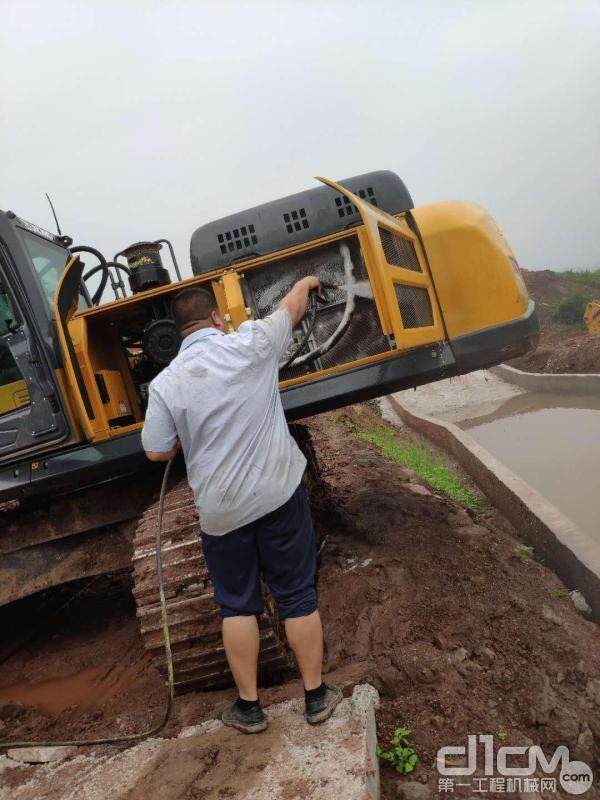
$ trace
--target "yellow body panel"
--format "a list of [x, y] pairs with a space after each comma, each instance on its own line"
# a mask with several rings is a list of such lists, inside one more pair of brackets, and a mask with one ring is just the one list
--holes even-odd
[[132, 412], [124, 382], [121, 372], [116, 369], [99, 369], [94, 373], [103, 383], [108, 398], [103, 403], [104, 409], [109, 421], [131, 416]]
[[593, 300], [587, 304], [584, 314], [584, 321], [588, 332], [595, 334], [600, 335], [600, 300]]
[[416, 222], [426, 253], [448, 336], [452, 338], [516, 319], [526, 313], [529, 300], [525, 284], [512, 251], [499, 228], [487, 212], [477, 205], [458, 201], [446, 201], [413, 209], [410, 213]]
[[[170, 296], [185, 287], [203, 285], [213, 290], [219, 309], [234, 330], [252, 314], [245, 304], [240, 281], [252, 270], [276, 262], [348, 237], [357, 237], [377, 309], [381, 329], [389, 338], [391, 349], [281, 382], [282, 389], [398, 356], [401, 352], [479, 331], [523, 317], [528, 307], [528, 296], [519, 268], [500, 230], [487, 213], [476, 205], [458, 202], [436, 203], [393, 217], [339, 185], [322, 178], [324, 182], [348, 198], [358, 209], [364, 224], [270, 254], [245, 260], [225, 270], [221, 269], [76, 313], [74, 307], [67, 316], [67, 329], [93, 412], [93, 420], [88, 414], [70, 360], [66, 341], [59, 326], [71, 407], [80, 422], [84, 437], [95, 442], [140, 428], [143, 418], [126, 355], [116, 332], [122, 320], [138, 313], [139, 305]], [[428, 308], [425, 320], [412, 325], [402, 318], [410, 304], [401, 297], [417, 292]], [[110, 386], [109, 401], [103, 404], [95, 376], [102, 374]], [[410, 250], [412, 261], [395, 257], [392, 246]], [[119, 415], [124, 424], [118, 427]]]
[[[393, 217], [340, 185], [324, 178], [317, 178], [347, 197], [357, 207], [365, 227], [358, 234], [375, 300], [384, 332], [393, 335], [399, 351], [442, 340], [444, 335], [441, 313], [433, 289], [431, 277], [419, 242], [404, 220]], [[432, 324], [416, 328], [405, 327], [402, 319], [395, 286], [408, 286], [423, 290], [427, 294], [432, 314]], [[386, 258], [381, 237], [381, 231], [386, 231], [402, 240], [408, 241], [415, 249], [421, 271], [415, 271], [390, 264]]]
[[71, 328], [72, 318], [77, 309], [77, 297], [74, 298], [65, 320], [66, 328], [62, 323], [58, 307], [58, 300], [63, 284], [66, 280], [71, 270], [75, 268], [79, 261], [79, 255], [75, 255], [67, 264], [63, 273], [56, 287], [53, 312], [57, 326], [57, 331], [64, 362], [66, 380], [69, 387], [69, 395], [68, 404], [74, 409], [85, 439], [92, 440], [96, 432], [93, 421], [87, 413], [83, 399], [79, 390], [75, 369], [70, 353], [67, 337], [73, 342], [73, 338], [78, 328]]
[[19, 409], [28, 405], [30, 401], [29, 392], [25, 380], [21, 379], [9, 383], [0, 387], [0, 415]]
[[[69, 321], [68, 326], [78, 363], [94, 413], [94, 419], [87, 420], [92, 433], [87, 436], [94, 442], [122, 433], [124, 429], [111, 427], [111, 422], [126, 417], [132, 417], [138, 422], [142, 419], [141, 411], [124, 352], [118, 340], [116, 329], [110, 323], [103, 325], [79, 316]], [[100, 393], [96, 376], [103, 380], [108, 394], [108, 400], [104, 403]]]
[[74, 398], [64, 370], [60, 368], [53, 371], [67, 411], [70, 425], [75, 440], [80, 442], [84, 438], [80, 422], [79, 415], [76, 410], [74, 403]]
[[243, 322], [248, 321], [249, 315], [247, 312], [240, 284], [238, 273], [232, 270], [225, 272], [218, 283], [222, 286], [224, 298], [224, 303], [227, 309], [225, 319], [232, 327], [235, 331]]
[[93, 441], [100, 437], [105, 438], [109, 428], [108, 418], [103, 406], [96, 383], [90, 355], [90, 345], [88, 335], [88, 326], [85, 320], [79, 318], [69, 321], [68, 326], [78, 363], [90, 400], [94, 413], [94, 418], [89, 420], [88, 434]]

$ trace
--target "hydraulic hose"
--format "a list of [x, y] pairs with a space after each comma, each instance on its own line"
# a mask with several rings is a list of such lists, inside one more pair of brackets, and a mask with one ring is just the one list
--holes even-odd
[[159, 723], [152, 728], [138, 733], [103, 738], [54, 741], [0, 741], [0, 750], [8, 748], [39, 747], [76, 746], [110, 744], [140, 740], [156, 734], [164, 728], [170, 717], [174, 694], [174, 677], [170, 635], [168, 624], [161, 556], [164, 503], [168, 480], [174, 458], [171, 458], [165, 468], [160, 491], [155, 548], [156, 552], [157, 580], [161, 613], [161, 618], [167, 667], [167, 676], [165, 698], [165, 710]]
[[88, 246], [78, 246], [70, 248], [71, 255], [83, 252], [89, 253], [95, 256], [100, 263], [83, 277], [84, 281], [99, 270], [102, 274], [99, 285], [91, 300], [94, 306], [98, 305], [109, 279], [109, 272], [106, 260], [101, 252], [95, 248]]

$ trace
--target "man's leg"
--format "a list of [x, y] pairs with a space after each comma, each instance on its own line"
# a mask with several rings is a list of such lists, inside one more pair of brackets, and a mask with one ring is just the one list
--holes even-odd
[[336, 687], [326, 685], [322, 680], [323, 633], [317, 603], [315, 586], [316, 570], [316, 548], [311, 514], [305, 489], [301, 484], [287, 503], [280, 508], [262, 518], [257, 526], [257, 543], [263, 574], [276, 600], [280, 619], [284, 620], [289, 643], [295, 654], [305, 687], [306, 719], [311, 723], [321, 722], [328, 718], [342, 698], [341, 691]]
[[202, 535], [202, 546], [213, 584], [215, 597], [223, 620], [223, 642], [229, 665], [238, 688], [239, 698], [223, 712], [222, 719], [224, 723], [247, 733], [259, 732], [268, 726], [258, 700], [257, 689], [257, 665], [259, 649], [259, 635], [256, 615], [262, 613], [262, 596], [260, 586], [259, 559], [254, 529], [251, 524], [221, 536]]
[[314, 690], [322, 684], [323, 633], [319, 611], [317, 610], [306, 616], [285, 618], [285, 631], [290, 646], [294, 653], [303, 681], [306, 690]]
[[249, 701], [257, 700], [257, 665], [259, 650], [259, 632], [256, 616], [235, 616], [223, 618], [223, 641], [228, 662], [234, 678], [241, 699]]

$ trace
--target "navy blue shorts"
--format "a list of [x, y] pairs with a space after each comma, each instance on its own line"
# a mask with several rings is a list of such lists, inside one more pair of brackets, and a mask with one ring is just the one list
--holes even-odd
[[305, 488], [301, 483], [289, 500], [282, 506], [257, 520], [223, 535], [202, 535], [202, 547], [213, 584], [215, 597], [222, 617], [261, 614], [263, 603], [260, 579], [262, 574], [276, 602], [280, 619], [307, 616], [317, 609], [315, 584], [316, 564], [315, 537], [310, 509]]

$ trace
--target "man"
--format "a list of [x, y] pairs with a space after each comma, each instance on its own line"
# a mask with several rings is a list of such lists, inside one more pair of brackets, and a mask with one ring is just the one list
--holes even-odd
[[259, 649], [258, 614], [262, 613], [261, 573], [272, 591], [304, 683], [307, 722], [314, 724], [329, 718], [342, 696], [339, 689], [322, 682], [323, 633], [315, 593], [316, 554], [313, 526], [306, 493], [301, 481], [306, 462], [287, 428], [278, 387], [278, 366], [290, 344], [292, 331], [306, 313], [309, 292], [320, 288], [319, 280], [312, 275], [297, 282], [274, 313], [264, 319], [242, 323], [236, 333], [226, 335], [227, 327], [210, 292], [193, 287], [182, 290], [172, 302], [172, 314], [183, 338], [179, 354], [150, 384], [149, 401], [142, 437], [147, 456], [153, 461], [170, 460], [181, 444], [202, 527], [202, 546], [223, 620], [223, 644], [240, 696], [222, 715], [223, 722], [249, 734], [261, 731], [268, 727], [257, 694], [257, 664]]

